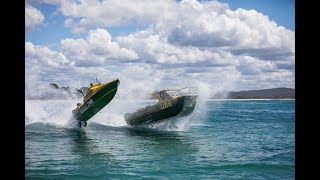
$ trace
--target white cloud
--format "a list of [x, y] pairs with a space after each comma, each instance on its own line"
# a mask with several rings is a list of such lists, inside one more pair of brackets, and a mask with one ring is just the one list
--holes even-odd
[[174, 44], [211, 47], [227, 46], [238, 49], [280, 49], [287, 52], [294, 52], [295, 43], [294, 42], [294, 32], [288, 30], [272, 21], [266, 16], [254, 10], [245, 10], [240, 8], [234, 11], [230, 10], [227, 4], [224, 4], [217, 1], [205, 1], [201, 2], [194, 0], [184, 0], [180, 2], [172, 0], [160, 1], [144, 0], [146, 1], [123, 0], [122, 1], [114, 0], [98, 1], [92, 0], [70, 1], [60, 1], [60, 9], [63, 15], [70, 17], [65, 21], [65, 25], [72, 28], [76, 32], [84, 32], [87, 28], [108, 27], [133, 23], [143, 23], [152, 24], [158, 33], [165, 33], [169, 42]]
[[269, 61], [265, 61], [259, 60], [249, 56], [243, 56], [239, 62], [239, 65], [237, 66], [237, 70], [240, 72], [245, 75], [256, 75], [263, 72], [272, 72], [277, 70], [277, 66], [276, 66], [275, 62]]
[[[121, 70], [115, 72], [111, 72], [112, 67], [108, 66], [94, 66], [78, 67], [59, 52], [53, 51], [43, 46], [37, 46], [27, 41], [26, 46], [26, 76], [27, 84], [37, 82], [42, 82], [45, 84], [55, 82], [63, 86], [83, 87], [87, 85], [91, 82], [95, 81], [95, 77], [99, 77], [100, 82], [106, 82], [112, 79], [119, 78], [121, 82], [121, 87], [118, 93], [121, 98], [132, 98], [133, 95], [137, 97], [147, 97], [152, 91], [167, 88], [181, 88], [187, 86], [194, 86], [209, 89], [211, 94], [215, 93], [222, 90], [233, 90], [239, 88], [245, 89], [257, 87], [256, 85], [265, 88], [276, 84], [280, 86], [290, 87], [294, 86], [294, 82], [291, 81], [295, 73], [290, 73], [286, 71], [272, 72], [267, 71], [271, 66], [265, 65], [264, 62], [250, 57], [242, 57], [247, 64], [252, 65], [250, 68], [255, 68], [256, 61], [260, 63], [261, 69], [265, 68], [265, 71], [261, 71], [255, 75], [250, 75], [243, 73], [236, 66], [218, 67], [202, 67], [194, 66], [167, 68], [162, 68], [162, 64], [133, 63], [119, 64], [115, 65]], [[53, 63], [49, 61], [58, 61]]]
[[[133, 1], [125, 0], [120, 2], [112, 0], [106, 1], [82, 0], [80, 1], [46, 1], [47, 3], [58, 4], [62, 13], [66, 18], [64, 24], [75, 32], [85, 32], [89, 29], [95, 29], [89, 31], [85, 38], [72, 39], [68, 38], [61, 40], [61, 53], [52, 51], [49, 57], [43, 52], [50, 52], [49, 48], [32, 46], [26, 43], [29, 52], [26, 56], [30, 62], [40, 63], [43, 67], [36, 68], [29, 66], [29, 68], [42, 73], [49, 78], [57, 78], [52, 75], [54, 71], [62, 73], [62, 68], [68, 69], [69, 72], [63, 74], [64, 80], [70, 79], [88, 82], [99, 74], [103, 77], [119, 77], [123, 88], [129, 91], [144, 92], [149, 92], [156, 89], [170, 87], [182, 87], [188, 85], [203, 83], [212, 90], [258, 89], [278, 86], [289, 87], [294, 87], [295, 45], [295, 33], [277, 24], [264, 15], [254, 10], [238, 9], [234, 11], [230, 10], [227, 4], [223, 4], [217, 1], [207, 1], [185, 0], [178, 2], [172, 0], [164, 1]], [[136, 25], [141, 23], [149, 24], [148, 28], [126, 35], [115, 37], [111, 37], [108, 31], [102, 28], [132, 24]], [[72, 78], [72, 73], [79, 75]]]
[[75, 61], [76, 66], [93, 66], [104, 65], [107, 61], [116, 60], [114, 61], [120, 60], [124, 60], [129, 61], [138, 59], [138, 54], [131, 50], [124, 48], [120, 47], [119, 44], [113, 41], [111, 36], [106, 30], [97, 28], [99, 29], [89, 31], [88, 35], [85, 40], [81, 38], [77, 39], [71, 39], [69, 38], [61, 40], [61, 45], [63, 53], [71, 60]]
[[[25, 65], [26, 69], [25, 71], [26, 79], [31, 79], [26, 83], [46, 82], [51, 82], [58, 79], [64, 79], [66, 72], [69, 72], [73, 68], [74, 62], [69, 60], [61, 53], [53, 51], [48, 48], [44, 46], [39, 46], [35, 45], [30, 42], [25, 42]], [[37, 81], [34, 80], [37, 79]]]
[[86, 67], [77, 67], [74, 61], [69, 60], [65, 55], [59, 52], [51, 50], [48, 47], [35, 45], [30, 42], [25, 42], [25, 63], [26, 71], [25, 69], [26, 83], [30, 87], [34, 87], [40, 84], [47, 84], [54, 82], [59, 84], [63, 86], [70, 86], [79, 87], [89, 85], [91, 81], [95, 81], [95, 77], [104, 77], [113, 78], [117, 77], [107, 68], [103, 67], [92, 66]]
[[185, 87], [205, 87], [212, 91], [208, 94], [212, 94], [220, 90], [224, 90], [232, 88], [235, 81], [240, 77], [240, 73], [237, 72], [234, 67], [213, 67], [206, 69], [202, 70], [202, 72], [192, 73], [187, 73], [189, 67], [185, 68], [174, 68], [170, 69], [166, 68], [161, 68], [161, 65], [148, 64], [142, 63], [137, 64], [132, 64], [122, 65], [122, 71], [118, 75], [121, 82], [121, 89], [119, 89], [119, 94], [124, 98], [131, 98], [136, 96], [141, 97], [148, 97], [150, 93], [156, 90], [167, 89], [177, 89]]
[[295, 83], [294, 79], [295, 73], [290, 71], [280, 70], [281, 71], [273, 72], [266, 72], [255, 75], [244, 75], [239, 78], [235, 90], [239, 90], [239, 89], [243, 90], [254, 89], [271, 88], [278, 87], [288, 87], [293, 88], [295, 87]]
[[33, 7], [27, 2], [25, 2], [25, 31], [31, 31], [33, 30], [43, 22], [45, 18], [44, 17], [42, 13], [37, 9]]
[[218, 50], [220, 49], [212, 50], [204, 49], [202, 50], [194, 46], [177, 46], [169, 43], [166, 38], [158, 34], [152, 34], [150, 28], [149, 31], [141, 31], [127, 36], [117, 37], [116, 41], [122, 46], [127, 48], [132, 49], [139, 54], [141, 62], [152, 63], [157, 63], [165, 65], [182, 64], [192, 64], [199, 64], [215, 66], [220, 66], [231, 65], [235, 63], [235, 61], [232, 57], [231, 53]]
[[[172, 5], [176, 5], [174, 0], [166, 0], [160, 1], [146, 0], [142, 1], [138, 0], [120, 0], [122, 1], [114, 0], [97, 1], [93, 0], [86, 0], [74, 1], [68, 0], [66, 1], [60, 1], [60, 10], [64, 16], [71, 18], [73, 22], [72, 27], [77, 32], [82, 32], [89, 28], [106, 27], [123, 25], [129, 22], [133, 21], [140, 24], [149, 23], [156, 21], [160, 18], [162, 13], [168, 8], [173, 9]], [[69, 20], [67, 20], [66, 25], [71, 25]], [[57, 2], [51, 2], [54, 4]]]
[[36, 46], [34, 45], [30, 42], [26, 42], [25, 45], [25, 56], [27, 64], [34, 64], [32, 65], [40, 64], [44, 66], [55, 67], [59, 67], [68, 65], [70, 64], [71, 65], [74, 63], [69, 60], [61, 53], [54, 51], [53, 51], [48, 48], [44, 46]]
[[[288, 30], [272, 21], [266, 16], [254, 10], [250, 10], [238, 9], [234, 11], [230, 10], [227, 5], [216, 1], [211, 1], [199, 2], [195, 0], [185, 0], [180, 2], [170, 1], [161, 1], [156, 5], [151, 5], [150, 0], [140, 4], [133, 1], [118, 3], [115, 3], [112, 11], [108, 11], [108, 16], [101, 11], [107, 11], [112, 1], [105, 1], [101, 2], [89, 1], [82, 1], [78, 3], [71, 3], [72, 7], [65, 4], [61, 4], [61, 8], [70, 8], [74, 10], [65, 11], [70, 17], [85, 17], [78, 22], [83, 25], [78, 26], [76, 21], [71, 18], [66, 20], [65, 24], [75, 28], [79, 31], [85, 30], [86, 24], [91, 22], [89, 17], [106, 19], [111, 20], [117, 23], [128, 23], [127, 20], [134, 17], [141, 17], [144, 15], [148, 15], [149, 21], [152, 25], [147, 30], [138, 32], [125, 37], [120, 37], [115, 40], [123, 46], [134, 50], [139, 53], [140, 59], [146, 62], [174, 64], [188, 63], [221, 64], [233, 64], [234, 62], [222, 55], [230, 56], [230, 53], [237, 55], [247, 55], [264, 60], [281, 60], [286, 58], [286, 56], [294, 56], [295, 41], [294, 32]], [[93, 8], [98, 6], [95, 13], [89, 13], [81, 10], [85, 5]], [[143, 14], [142, 7], [151, 11], [155, 14]], [[101, 23], [95, 23], [99, 26], [111, 26], [115, 24]], [[131, 9], [123, 15], [123, 9]], [[101, 10], [100, 5], [107, 7]], [[123, 21], [117, 20], [118, 16]], [[132, 6], [132, 2], [137, 4]], [[164, 7], [162, 8], [154, 8], [155, 7]]]
[[221, 7], [217, 9], [214, 8], [217, 2], [205, 2], [201, 3], [195, 0], [190, 0], [186, 1], [181, 1], [175, 11], [175, 15], [170, 18], [164, 18], [154, 26], [156, 31], [164, 33], [168, 37], [168, 41], [173, 44], [178, 44], [184, 46], [209, 47], [228, 47], [232, 50], [243, 50], [243, 53], [250, 52], [253, 50], [262, 49], [264, 52], [271, 53], [267, 50], [278, 53], [294, 53], [295, 45], [295, 36], [294, 32], [277, 25], [274, 21], [270, 21], [268, 17], [254, 10], [250, 10], [238, 9], [233, 11], [225, 7]]

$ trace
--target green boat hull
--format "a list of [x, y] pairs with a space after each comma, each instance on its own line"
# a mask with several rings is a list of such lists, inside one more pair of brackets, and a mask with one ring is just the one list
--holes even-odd
[[162, 103], [158, 103], [152, 106], [148, 106], [142, 109], [137, 110], [136, 112], [132, 113], [125, 114], [125, 117], [126, 123], [132, 126], [139, 126], [143, 125], [150, 124], [162, 121], [172, 117], [181, 117], [186, 116], [192, 113], [195, 108], [197, 96], [183, 96], [181, 97], [176, 98], [169, 100], [168, 107], [166, 107]]
[[119, 80], [115, 80], [101, 89], [100, 91], [95, 94], [89, 99], [85, 102], [83, 104], [81, 107], [76, 109], [72, 112], [75, 119], [79, 121], [85, 122], [89, 120], [91, 118], [109, 103], [114, 97], [117, 91]]

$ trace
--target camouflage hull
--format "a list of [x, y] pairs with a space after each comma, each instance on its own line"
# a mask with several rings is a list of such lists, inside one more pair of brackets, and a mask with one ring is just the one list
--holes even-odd
[[187, 96], [183, 96], [164, 101], [151, 106], [148, 106], [142, 109], [137, 110], [136, 112], [132, 113], [125, 114], [125, 119], [127, 124], [133, 126], [137, 126], [155, 123], [161, 121], [165, 120], [172, 117], [181, 117], [186, 116], [192, 113], [195, 108], [197, 96], [193, 95], [189, 95]]
[[115, 80], [107, 84], [91, 97], [84, 102], [80, 107], [72, 111], [73, 115], [76, 120], [85, 122], [87, 121], [97, 113], [111, 101], [114, 97], [117, 91], [119, 80]]

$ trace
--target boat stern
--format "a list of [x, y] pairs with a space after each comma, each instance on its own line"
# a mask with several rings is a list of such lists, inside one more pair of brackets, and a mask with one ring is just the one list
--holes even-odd
[[198, 95], [187, 95], [180, 98], [183, 98], [183, 106], [182, 110], [179, 115], [181, 116], [181, 117], [190, 115], [194, 110], [196, 105], [196, 101], [198, 97]]

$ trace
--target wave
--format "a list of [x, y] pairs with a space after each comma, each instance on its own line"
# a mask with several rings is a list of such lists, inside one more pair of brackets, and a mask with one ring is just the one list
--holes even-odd
[[[73, 117], [71, 112], [76, 106], [79, 100], [25, 100], [25, 126], [38, 122], [45, 123], [68, 128], [72, 128], [76, 127], [77, 121]], [[148, 105], [156, 103], [156, 100], [138, 100], [128, 99], [130, 100], [113, 99], [110, 103], [90, 119], [87, 123], [94, 122], [107, 126], [119, 127], [124, 126], [128, 126], [124, 118], [124, 114], [133, 112], [140, 108], [144, 107]], [[189, 128], [192, 121], [196, 119], [201, 119], [200, 117], [206, 112], [205, 103], [202, 101], [198, 101], [196, 105], [194, 112], [190, 115], [186, 117], [178, 118], [172, 118], [168, 120], [155, 124], [146, 126], [149, 128], [153, 128], [172, 131], [181, 131], [185, 130]]]

